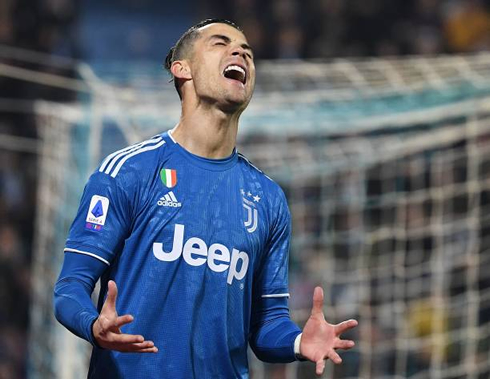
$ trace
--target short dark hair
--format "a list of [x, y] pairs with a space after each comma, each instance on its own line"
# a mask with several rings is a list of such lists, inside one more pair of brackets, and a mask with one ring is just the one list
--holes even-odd
[[236, 24], [230, 20], [217, 18], [211, 18], [201, 21], [188, 29], [179, 39], [176, 43], [169, 51], [166, 57], [164, 65], [165, 68], [170, 74], [180, 98], [182, 98], [179, 85], [171, 72], [171, 67], [173, 62], [184, 58], [189, 53], [189, 49], [193, 44], [199, 35], [199, 29], [211, 24], [218, 23], [229, 25], [243, 33], [243, 30]]

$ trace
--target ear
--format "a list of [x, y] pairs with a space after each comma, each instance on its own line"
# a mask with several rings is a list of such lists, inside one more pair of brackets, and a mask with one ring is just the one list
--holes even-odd
[[187, 61], [183, 60], [177, 60], [179, 61], [174, 61], [171, 66], [171, 72], [175, 78], [180, 79], [188, 80], [192, 79], [191, 71]]

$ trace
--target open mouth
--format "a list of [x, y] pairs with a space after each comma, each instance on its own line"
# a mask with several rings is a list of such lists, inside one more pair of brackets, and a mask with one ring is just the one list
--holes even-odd
[[236, 80], [242, 83], [243, 84], [245, 84], [247, 78], [245, 69], [237, 65], [230, 65], [225, 68], [225, 69], [223, 73], [226, 78]]

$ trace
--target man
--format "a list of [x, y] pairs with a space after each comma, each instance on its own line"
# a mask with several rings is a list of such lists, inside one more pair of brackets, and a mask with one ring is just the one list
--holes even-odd
[[[90, 378], [248, 378], [247, 343], [261, 360], [272, 362], [290, 362], [302, 357], [315, 362], [317, 375], [323, 372], [326, 358], [342, 362], [335, 349], [350, 349], [355, 343], [339, 338], [342, 333], [358, 324], [354, 319], [335, 325], [327, 324], [322, 313], [323, 293], [319, 287], [314, 290], [312, 313], [302, 332], [290, 319], [287, 303], [288, 291], [287, 280], [290, 218], [285, 196], [277, 185], [236, 151], [235, 146], [239, 117], [250, 101], [254, 87], [255, 71], [252, 51], [244, 35], [237, 26], [226, 20], [207, 20], [187, 30], [165, 60], [183, 104], [181, 119], [173, 130], [109, 155], [91, 177], [83, 193], [79, 211], [74, 221], [66, 244], [64, 265], [55, 289], [55, 311], [57, 319], [74, 333], [92, 343], [94, 347], [89, 372]], [[101, 277], [101, 292], [97, 311], [89, 299], [96, 282]]]

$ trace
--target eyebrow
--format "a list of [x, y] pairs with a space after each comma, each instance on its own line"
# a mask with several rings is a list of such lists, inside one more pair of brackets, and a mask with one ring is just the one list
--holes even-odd
[[[209, 40], [216, 39], [220, 39], [227, 43], [231, 43], [231, 39], [228, 36], [219, 34], [216, 34], [209, 37]], [[251, 47], [251, 46], [246, 43], [242, 43], [241, 46], [244, 49], [250, 51], [253, 55], [253, 51]]]

